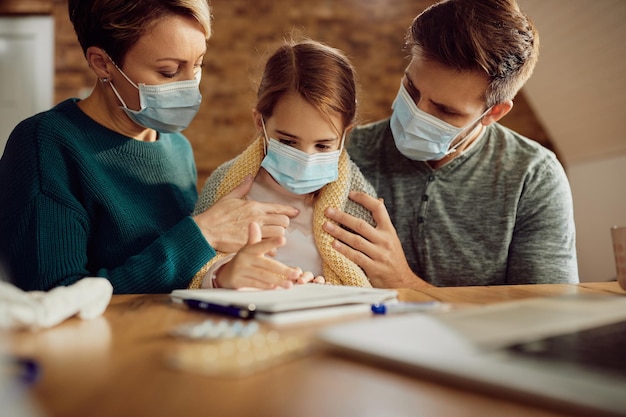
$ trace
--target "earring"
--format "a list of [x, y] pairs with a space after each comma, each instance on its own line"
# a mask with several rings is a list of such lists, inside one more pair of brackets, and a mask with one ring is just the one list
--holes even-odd
[[102, 77], [104, 78], [101, 78], [101, 82], [104, 83], [106, 83], [110, 80], [106, 77]]

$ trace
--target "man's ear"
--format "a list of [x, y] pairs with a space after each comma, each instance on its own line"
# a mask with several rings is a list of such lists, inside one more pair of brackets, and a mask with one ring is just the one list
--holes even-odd
[[503, 118], [507, 114], [508, 114], [513, 107], [513, 100], [509, 100], [504, 102], [494, 105], [491, 109], [482, 119], [481, 123], [486, 126], [496, 122]]
[[89, 66], [94, 72], [99, 79], [111, 79], [111, 62], [107, 54], [102, 48], [92, 46], [87, 48], [86, 54], [86, 58]]

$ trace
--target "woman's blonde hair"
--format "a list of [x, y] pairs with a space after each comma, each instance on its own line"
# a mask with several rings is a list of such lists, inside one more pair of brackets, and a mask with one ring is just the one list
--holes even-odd
[[207, 0], [68, 0], [68, 12], [84, 54], [90, 46], [96, 46], [105, 50], [113, 61], [121, 65], [128, 50], [147, 32], [164, 17], [175, 15], [187, 17], [194, 19], [203, 27], [207, 41], [211, 35], [211, 11]]

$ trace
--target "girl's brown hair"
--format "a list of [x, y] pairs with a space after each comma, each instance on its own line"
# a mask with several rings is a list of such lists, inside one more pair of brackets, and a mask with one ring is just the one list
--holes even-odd
[[356, 97], [356, 75], [353, 67], [348, 58], [339, 50], [309, 39], [298, 41], [287, 41], [270, 56], [265, 66], [257, 92], [257, 99], [256, 110], [260, 112], [265, 119], [271, 117], [276, 104], [283, 95], [289, 92], [296, 92], [310, 104], [315, 107], [323, 114], [329, 118], [335, 114], [339, 115], [343, 124], [342, 129], [344, 130], [355, 122], [357, 110]]

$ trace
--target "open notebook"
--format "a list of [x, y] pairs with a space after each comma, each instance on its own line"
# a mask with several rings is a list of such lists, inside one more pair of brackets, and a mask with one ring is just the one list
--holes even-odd
[[502, 396], [532, 402], [576, 414], [599, 416], [604, 415], [626, 415], [626, 297], [614, 296], [573, 295], [569, 296], [531, 299], [453, 311], [436, 315], [402, 315], [336, 325], [323, 330], [318, 337], [334, 350], [349, 353], [351, 358], [372, 361], [380, 365], [470, 389], [478, 389], [492, 396]]
[[199, 307], [209, 312], [218, 313], [222, 312], [236, 317], [239, 312], [241, 318], [254, 318], [271, 322], [275, 324], [286, 324], [356, 314], [371, 314], [371, 305], [397, 299], [397, 290], [316, 284], [306, 284], [296, 285], [289, 289], [262, 290], [248, 289], [237, 290], [221, 289], [175, 290], [170, 294], [171, 299], [176, 302], [184, 303], [192, 307]]

